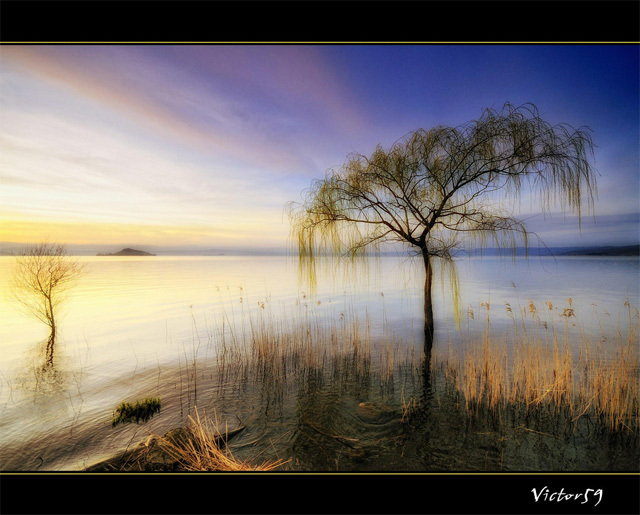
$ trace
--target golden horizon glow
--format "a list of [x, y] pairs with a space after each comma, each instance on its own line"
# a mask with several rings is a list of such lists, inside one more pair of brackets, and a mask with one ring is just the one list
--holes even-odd
[[[220, 229], [204, 224], [199, 226], [177, 225], [165, 225], [87, 222], [63, 222], [13, 219], [0, 221], [0, 241], [21, 244], [31, 244], [43, 241], [52, 241], [73, 245], [118, 245], [129, 242], [139, 245], [145, 245], [173, 247], [199, 245], [222, 246], [234, 246], [243, 247], [248, 245], [254, 229], [241, 224], [233, 225], [228, 224]], [[276, 241], [282, 237], [277, 227], [263, 227], [265, 240]], [[257, 249], [264, 245], [256, 245]]]

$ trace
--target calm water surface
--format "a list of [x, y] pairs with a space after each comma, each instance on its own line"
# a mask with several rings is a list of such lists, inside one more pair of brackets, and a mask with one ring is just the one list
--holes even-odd
[[[431, 419], [423, 421], [431, 438], [412, 438], [406, 448], [416, 447], [409, 460], [396, 450], [402, 412], [399, 408], [410, 383], [424, 379], [413, 374], [386, 379], [375, 358], [361, 370], [336, 361], [328, 367], [331, 377], [297, 379], [291, 396], [277, 390], [282, 386], [223, 379], [214, 366], [221, 351], [221, 331], [235, 331], [238, 341], [250, 337], [251, 325], [264, 318], [284, 321], [284, 330], [310, 317], [322, 324], [339, 324], [357, 319], [366, 326], [373, 344], [391, 335], [398, 355], [419, 354], [421, 347], [423, 271], [406, 259], [386, 257], [361, 270], [356, 278], [340, 269], [321, 271], [315, 292], [299, 281], [296, 263], [284, 257], [82, 257], [87, 273], [69, 295], [58, 321], [60, 334], [55, 353], [55, 372], [41, 373], [46, 327], [21, 311], [9, 288], [13, 258], [0, 257], [0, 465], [3, 470], [79, 470], [143, 440], [149, 432], [162, 433], [183, 423], [193, 405], [213, 409], [232, 425], [238, 419], [249, 428], [238, 438], [237, 452], [248, 454], [276, 440], [288, 450], [292, 465], [302, 469], [395, 468], [399, 470], [482, 469], [503, 460], [505, 452], [480, 441], [470, 456]], [[635, 258], [598, 258], [594, 257], [534, 258], [514, 263], [486, 257], [462, 259], [458, 264], [462, 312], [461, 327], [457, 329], [448, 281], [435, 283], [434, 298], [438, 352], [457, 345], [468, 323], [477, 323], [489, 302], [492, 329], [498, 331], [512, 324], [504, 305], [525, 310], [530, 301], [541, 308], [547, 300], [560, 310], [571, 306], [581, 327], [607, 336], [629, 323], [625, 299], [633, 306], [640, 306], [639, 263]], [[133, 401], [149, 396], [161, 396], [164, 410], [147, 424], [110, 427], [113, 410], [123, 400]], [[543, 470], [558, 466], [553, 457], [559, 450], [549, 447], [547, 460], [512, 463], [515, 468]], [[353, 447], [327, 435], [348, 434], [363, 445]], [[329, 455], [317, 452], [317, 448], [337, 446]], [[593, 466], [604, 466], [597, 458]]]

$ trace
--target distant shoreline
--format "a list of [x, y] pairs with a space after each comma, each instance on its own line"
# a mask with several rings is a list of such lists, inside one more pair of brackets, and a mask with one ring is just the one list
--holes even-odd
[[[270, 256], [287, 256], [292, 254], [286, 250], [270, 249], [261, 250], [239, 249], [170, 249], [154, 248], [155, 253], [138, 250], [131, 248], [125, 248], [118, 252], [97, 252], [100, 247], [81, 247], [74, 249], [72, 245], [68, 250], [70, 255], [79, 256], [173, 256], [215, 257], [220, 256], [235, 257]], [[529, 247], [528, 256], [554, 257], [579, 256], [606, 257], [640, 257], [640, 245], [627, 245], [621, 246], [549, 247]], [[457, 256], [483, 256], [488, 257], [500, 255], [510, 255], [511, 249], [486, 248], [482, 250], [460, 251]], [[0, 243], [0, 247], [9, 248], [11, 251], [1, 250], [0, 256], [10, 257], [16, 255], [30, 245], [24, 244], [8, 243]], [[382, 256], [403, 256], [403, 252], [389, 251]], [[525, 256], [525, 248], [520, 247], [516, 249], [516, 256]]]
[[[577, 256], [610, 257], [640, 257], [640, 245], [629, 245], [625, 246], [600, 246], [578, 247], [534, 247], [528, 249], [528, 256], [545, 257], [562, 257]], [[509, 256], [512, 251], [509, 249], [500, 249], [490, 248], [488, 249], [475, 249], [467, 252], [463, 251], [459, 255], [478, 256], [482, 255], [487, 257], [501, 255]], [[516, 256], [525, 256], [525, 248], [520, 247], [516, 249]]]
[[640, 245], [631, 245], [633, 246], [611, 247], [594, 247], [582, 249], [579, 249], [563, 252], [557, 255], [566, 256], [640, 256]]

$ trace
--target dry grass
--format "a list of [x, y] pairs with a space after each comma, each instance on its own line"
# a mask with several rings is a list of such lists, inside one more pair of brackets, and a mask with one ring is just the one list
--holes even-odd
[[[583, 416], [589, 416], [605, 424], [612, 430], [638, 431], [640, 427], [638, 332], [640, 321], [637, 308], [633, 312], [628, 302], [629, 327], [625, 335], [619, 329], [611, 339], [594, 340], [593, 331], [587, 331], [579, 324], [569, 298], [569, 306], [556, 310], [550, 302], [546, 303], [542, 314], [531, 300], [525, 308], [519, 310], [519, 318], [514, 315], [510, 305], [506, 305], [507, 313], [513, 321], [513, 329], [497, 338], [490, 329], [489, 304], [482, 303], [486, 315], [484, 325], [480, 333], [468, 333], [459, 357], [449, 356], [444, 367], [446, 379], [463, 395], [466, 409], [476, 413], [483, 409], [499, 414], [508, 406], [518, 406], [525, 414], [544, 409], [548, 413], [567, 416], [573, 423]], [[469, 319], [474, 320], [473, 310], [469, 310]]]
[[215, 357], [219, 381], [223, 384], [257, 382], [277, 390], [305, 380], [310, 377], [352, 377], [370, 375], [373, 370], [388, 382], [392, 380], [396, 365], [398, 342], [385, 331], [381, 338], [373, 340], [369, 313], [359, 313], [352, 307], [338, 312], [318, 313], [315, 303], [303, 296], [297, 300], [293, 310], [274, 313], [267, 300], [258, 302], [253, 310], [246, 311], [241, 318], [245, 324], [232, 323], [229, 316], [220, 326], [215, 336], [217, 352]]
[[414, 397], [412, 395], [409, 399], [405, 399], [404, 390], [401, 394], [401, 407], [402, 411], [401, 422], [407, 421], [414, 413], [418, 409], [419, 405], [418, 400]]
[[251, 460], [240, 460], [235, 457], [227, 446], [226, 435], [228, 431], [220, 429], [217, 419], [201, 418], [196, 408], [193, 416], [189, 416], [189, 422], [183, 434], [179, 438], [158, 437], [157, 443], [162, 451], [178, 462], [185, 471], [229, 471], [233, 472], [248, 471], [269, 471], [279, 468], [288, 462], [281, 460], [256, 462], [257, 457]]

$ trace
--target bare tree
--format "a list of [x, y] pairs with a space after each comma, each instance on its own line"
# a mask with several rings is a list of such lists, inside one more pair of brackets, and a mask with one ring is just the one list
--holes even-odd
[[541, 118], [536, 107], [530, 103], [516, 108], [507, 102], [501, 109], [486, 109], [480, 118], [457, 127], [438, 126], [431, 129], [412, 132], [386, 150], [378, 146], [371, 156], [351, 154], [340, 169], [328, 171], [324, 179], [313, 182], [302, 203], [288, 203], [293, 237], [301, 263], [312, 276], [316, 259], [336, 256], [355, 258], [370, 249], [379, 254], [383, 243], [399, 242], [413, 249], [422, 259], [426, 273], [424, 292], [425, 341], [427, 349], [431, 350], [434, 330], [432, 301], [433, 259], [437, 258], [452, 273], [455, 297], [458, 291], [453, 261], [454, 251], [465, 244], [486, 248], [490, 245], [511, 250], [514, 256], [518, 243], [528, 246], [528, 232], [523, 221], [512, 216], [524, 190], [539, 201], [543, 213], [555, 205], [576, 212], [579, 221], [584, 200], [592, 210], [596, 188], [595, 173], [589, 161], [593, 156], [593, 144], [588, 127], [576, 129], [567, 124], [552, 125]]
[[16, 265], [13, 280], [14, 293], [18, 301], [25, 307], [26, 311], [49, 327], [50, 333], [46, 348], [46, 365], [53, 365], [53, 354], [56, 336], [56, 318], [60, 305], [65, 299], [65, 293], [73, 286], [84, 271], [84, 265], [68, 255], [64, 246], [53, 243], [43, 242], [16, 255]]

